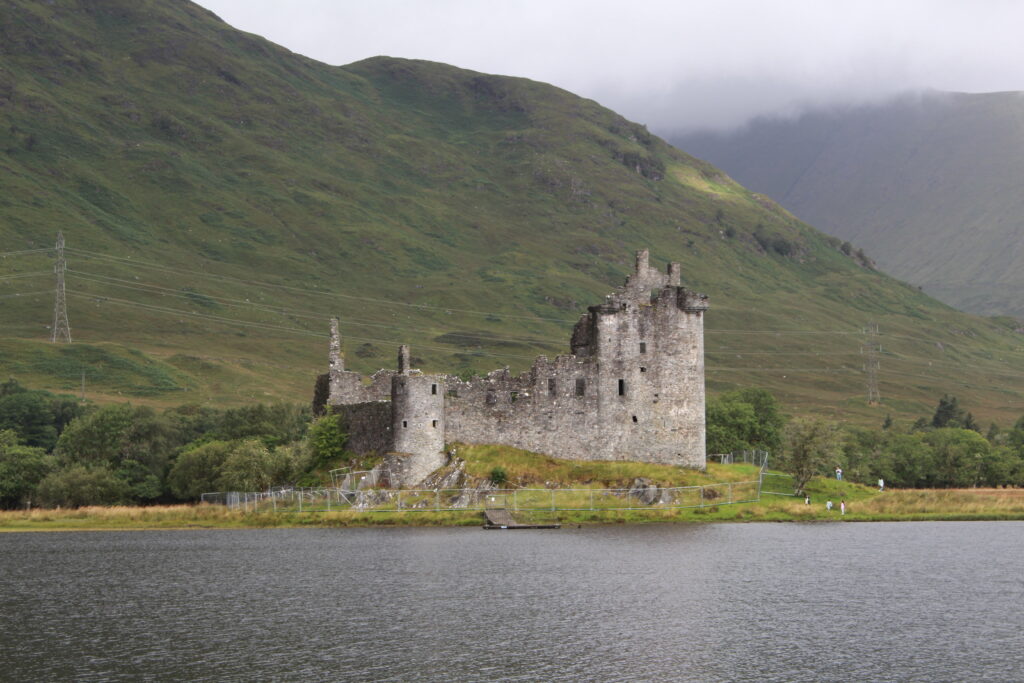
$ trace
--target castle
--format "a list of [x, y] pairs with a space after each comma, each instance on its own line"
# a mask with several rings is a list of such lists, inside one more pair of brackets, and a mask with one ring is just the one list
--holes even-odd
[[571, 337], [571, 354], [536, 358], [530, 370], [514, 378], [506, 368], [466, 381], [451, 375], [429, 374], [410, 368], [408, 346], [400, 347], [397, 370], [380, 370], [368, 378], [345, 369], [337, 320], [331, 320], [330, 372], [318, 380], [319, 401], [344, 418], [349, 434], [348, 448], [356, 452], [383, 454], [394, 485], [414, 485], [445, 463], [445, 442], [504, 444], [562, 458], [581, 460], [629, 460], [672, 464], [701, 469], [705, 467], [705, 410], [703, 314], [708, 308], [707, 297], [680, 286], [680, 264], [671, 263], [664, 274], [650, 267], [648, 250], [637, 252], [634, 274], [600, 305], [591, 306], [576, 324]]

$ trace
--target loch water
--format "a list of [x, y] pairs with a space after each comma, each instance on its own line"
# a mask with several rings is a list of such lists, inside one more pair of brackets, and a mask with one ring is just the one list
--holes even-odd
[[323, 681], [1024, 681], [1024, 522], [922, 522], [894, 523], [675, 524], [503, 531], [457, 528], [211, 530], [0, 534], [0, 681], [228, 680]]

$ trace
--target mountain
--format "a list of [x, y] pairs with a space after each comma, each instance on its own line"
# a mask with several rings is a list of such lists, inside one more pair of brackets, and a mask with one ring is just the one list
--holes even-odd
[[[708, 385], [712, 392], [747, 385], [769, 388], [788, 409], [876, 423], [888, 412], [911, 417], [931, 410], [940, 395], [952, 392], [981, 419], [1015, 420], [1021, 412], [1024, 351], [1014, 323], [962, 314], [871, 268], [866, 258], [801, 222], [764, 195], [748, 191], [710, 164], [690, 156], [596, 103], [543, 83], [476, 73], [441, 64], [379, 57], [341, 67], [324, 65], [237, 30], [195, 4], [168, 0], [6, 0], [0, 7], [0, 321], [0, 370], [30, 385], [92, 395], [155, 404], [268, 400], [309, 401], [315, 376], [326, 368], [328, 316], [340, 316], [349, 367], [364, 371], [393, 365], [397, 343], [409, 342], [416, 364], [430, 371], [479, 372], [507, 365], [523, 371], [537, 354], [564, 354], [577, 316], [625, 279], [637, 248], [650, 247], [653, 262], [680, 261], [685, 285], [710, 295], [706, 340]], [[74, 344], [48, 343], [53, 313], [53, 245], [59, 229], [66, 237], [68, 308]], [[882, 342], [878, 380], [884, 407], [866, 405], [863, 346]], [[881, 335], [863, 334], [874, 323]]]
[[934, 92], [921, 95], [906, 96], [877, 105], [811, 111], [794, 120], [758, 120], [745, 129], [729, 134], [697, 134], [675, 137], [672, 141], [698, 156], [719, 165], [744, 185], [771, 196], [796, 215], [831, 234], [863, 247], [882, 269], [963, 310], [990, 315], [1011, 315], [1024, 319], [1024, 301], [1019, 295], [1024, 282], [1024, 198], [1019, 182], [1024, 175], [1024, 93], [959, 94]]

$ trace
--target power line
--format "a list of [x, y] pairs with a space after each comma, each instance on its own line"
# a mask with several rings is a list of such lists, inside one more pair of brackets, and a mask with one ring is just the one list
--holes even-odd
[[64, 277], [66, 269], [66, 263], [64, 255], [64, 236], [59, 230], [56, 245], [56, 262], [54, 268], [56, 275], [56, 292], [51, 342], [56, 344], [59, 340], [69, 344], [72, 343], [70, 327], [67, 314]]
[[865, 357], [864, 368], [866, 374], [867, 394], [868, 406], [878, 406], [881, 401], [880, 393], [878, 387], [878, 371], [880, 367], [878, 356], [882, 349], [881, 344], [876, 341], [879, 330], [877, 323], [871, 323], [864, 329], [867, 338], [860, 348]]
[[3, 252], [0, 252], [0, 257], [4, 257], [18, 255], [47, 252], [53, 251], [55, 249], [46, 247], [48, 248], [43, 248], [23, 250]]
[[[237, 278], [227, 276], [180, 269], [172, 269], [165, 266], [89, 252], [82, 250], [69, 250], [75, 253], [82, 254], [88, 257], [105, 259], [164, 271], [177, 274], [183, 273], [251, 286], [258, 286], [329, 297], [336, 297], [383, 305], [390, 305], [425, 310], [431, 310], [488, 316], [500, 315], [493, 311], [483, 311], [392, 301], [332, 292], [325, 292], [312, 289]], [[539, 320], [574, 324], [574, 320], [501, 313], [501, 317], [532, 321]]]
[[[269, 306], [248, 301], [192, 292], [183, 293], [179, 290], [143, 282], [137, 282], [69, 269], [68, 272], [83, 280], [100, 284], [119, 287], [150, 294], [157, 294], [192, 300], [196, 295], [220, 302], [230, 302], [225, 305], [241, 308], [248, 307], [265, 312], [321, 320], [323, 316], [319, 313], [305, 312], [286, 307]], [[708, 355], [763, 356], [811, 356], [815, 357], [852, 355], [856, 352], [782, 351], [767, 352], [730, 349], [708, 349]], [[483, 342], [523, 342], [541, 344], [563, 344], [565, 339], [558, 339], [531, 337], [489, 336], [481, 337], [471, 333], [456, 333], [448, 333], [456, 337], [461, 336]], [[395, 323], [376, 323], [346, 317], [344, 321], [346, 325], [381, 327], [396, 329]], [[941, 362], [889, 351], [893, 356], [910, 362], [912, 358], [918, 358], [925, 362], [936, 365], [945, 365]], [[948, 367], [962, 368], [962, 364]]]
[[[264, 282], [199, 271], [184, 270], [130, 258], [117, 257], [81, 249], [67, 248], [67, 251], [83, 255], [89, 258], [103, 259], [125, 265], [130, 265], [153, 269], [172, 274], [184, 273], [226, 282], [233, 282], [245, 285], [253, 285], [327, 297], [336, 297], [376, 304], [398, 306], [422, 310], [430, 310], [487, 316], [498, 315], [505, 318], [535, 321], [545, 321], [569, 324], [577, 321], [573, 320], [538, 316], [525, 316], [513, 314], [500, 314], [493, 311], [481, 311], [393, 301], [360, 296]], [[740, 330], [706, 329], [704, 334], [759, 335], [861, 335], [863, 330]], [[889, 339], [899, 339], [932, 343], [935, 339], [887, 334], [882, 336]], [[738, 310], [716, 306], [713, 310]]]
[[0, 295], [0, 299], [4, 299], [30, 296], [42, 294], [51, 294], [53, 290], [38, 290], [40, 291], [17, 293], [2, 295]]
[[168, 313], [186, 317], [199, 318], [229, 324], [302, 334], [308, 336], [323, 337], [327, 335], [300, 328], [290, 328], [262, 323], [243, 321], [231, 318], [147, 304], [105, 296], [100, 296], [74, 292], [70, 292], [71, 296], [103, 303], [107, 302], [125, 306], [135, 307], [163, 313]]
[[[272, 312], [283, 312], [293, 316], [323, 319], [323, 314], [282, 307], [268, 306], [250, 301], [194, 292], [190, 294], [218, 301], [237, 303]], [[765, 335], [828, 334], [845, 335], [860, 334], [860, 331], [830, 330], [727, 330], [709, 329], [704, 334], [748, 334]], [[143, 283], [74, 270], [68, 271], [80, 277], [122, 283], [125, 287], [138, 289], [144, 291], [143, 287], [167, 292], [179, 297], [190, 298], [189, 293], [181, 294], [180, 290], [148, 283]], [[278, 287], [326, 296], [337, 296], [374, 303], [381, 303], [382, 300], [370, 298], [320, 292], [279, 285], [265, 285], [272, 287]], [[413, 304], [400, 304], [429, 310], [467, 312], [490, 315], [496, 315], [492, 312], [470, 311]], [[522, 341], [538, 343], [561, 343], [565, 340], [559, 340], [530, 337], [506, 338], [501, 341]], [[528, 319], [564, 322], [575, 322], [566, 320], [537, 317]], [[367, 322], [356, 319], [345, 317], [343, 322]], [[211, 275], [210, 277], [233, 280], [224, 276]], [[254, 281], [238, 281], [253, 284], [267, 284]], [[366, 323], [380, 327], [381, 323]], [[394, 327], [391, 323], [386, 327]], [[109, 258], [119, 260], [114, 257]]]
[[[94, 258], [105, 259], [119, 264], [146, 267], [173, 274], [189, 273], [222, 281], [261, 286], [323, 296], [333, 296], [370, 303], [395, 305], [427, 311], [462, 312], [480, 315], [497, 315], [492, 311], [473, 311], [418, 304], [411, 304], [274, 284], [194, 271], [184, 271], [163, 266], [81, 250], [67, 249], [68, 251], [83, 252]], [[244, 306], [274, 314], [323, 319], [323, 315], [282, 307], [274, 307], [245, 300], [207, 295], [196, 292], [182, 294], [175, 290], [148, 283], [137, 283], [122, 279], [82, 272], [77, 274], [83, 279], [99, 284], [122, 287], [152, 294], [157, 290], [181, 298], [192, 298], [197, 295], [240, 308]], [[153, 306], [122, 300], [110, 300], [120, 305], [131, 305], [157, 312], [203, 318], [224, 324], [248, 326], [313, 336], [323, 336], [307, 330], [240, 321], [235, 319]], [[705, 334], [756, 335], [831, 335], [846, 336], [863, 332], [848, 330], [725, 330], [707, 329]], [[829, 374], [855, 372], [849, 368], [718, 368], [710, 366], [709, 371], [777, 372]], [[853, 351], [846, 353], [809, 352], [744, 352], [733, 349], [709, 350], [708, 354], [803, 356], [853, 355]], [[485, 344], [489, 342], [521, 342], [541, 344], [564, 344], [565, 340], [543, 339], [538, 338], [486, 337], [472, 335], [472, 340]], [[345, 319], [346, 325], [401, 329], [392, 324], [387, 325], [356, 319]], [[511, 354], [498, 354], [466, 349], [464, 352], [485, 356], [532, 359], [526, 356]], [[395, 341], [346, 335], [349, 340], [398, 345]], [[507, 316], [503, 317], [569, 323], [574, 321], [536, 316]], [[888, 338], [930, 343], [934, 340], [918, 337], [884, 335]], [[893, 354], [907, 362], [914, 362], [911, 358], [919, 358], [921, 363], [940, 364], [921, 357]], [[453, 348], [416, 345], [421, 348], [453, 353]], [[470, 338], [468, 334], [449, 332], [449, 336]], [[34, 274], [28, 273], [10, 277], [28, 277]], [[954, 367], [962, 370], [965, 366], [959, 365]]]
[[0, 276], [0, 280], [18, 279], [21, 278], [31, 277], [50, 276], [52, 273], [52, 271], [38, 271], [36, 272], [22, 273], [4, 276]]
[[[276, 314], [322, 320], [323, 316], [319, 313], [305, 312], [290, 308], [269, 306], [244, 300], [192, 292], [183, 293], [179, 290], [149, 283], [127, 280], [69, 269], [68, 272], [82, 280], [103, 285], [119, 287], [149, 294], [156, 294], [191, 300], [197, 295], [219, 302], [230, 302], [224, 305], [240, 308], [248, 307], [253, 309]], [[708, 355], [763, 356], [803, 356], [807, 357], [852, 356], [857, 352], [781, 351], [770, 352], [748, 351], [733, 349], [708, 349]], [[563, 345], [566, 340], [531, 337], [511, 337], [481, 336], [471, 333], [451, 332], [448, 336], [469, 339], [485, 344], [491, 342], [531, 343], [542, 345]], [[393, 323], [376, 323], [346, 317], [344, 321], [346, 326], [379, 327], [390, 329], [400, 329]], [[919, 358], [921, 363], [927, 363], [940, 366], [945, 364], [918, 356], [917, 357], [890, 352], [893, 356], [908, 362], [914, 362], [911, 358]], [[219, 321], [226, 322], [235, 320], [222, 316], [218, 316]], [[957, 369], [962, 369], [962, 365], [948, 365]]]
[[[198, 318], [228, 325], [238, 325], [291, 333], [326, 339], [327, 335], [300, 328], [290, 328], [259, 323], [240, 321], [236, 319], [134, 302], [110, 297], [71, 292], [69, 296], [83, 298], [100, 302], [107, 302], [122, 306], [135, 307], [160, 313], [174, 314], [186, 317]], [[455, 352], [467, 353], [473, 355], [507, 358], [515, 358], [532, 360], [535, 356], [526, 356], [511, 354], [503, 354], [486, 352], [475, 349], [456, 349]], [[397, 347], [403, 345], [399, 341], [376, 338], [346, 336], [346, 339], [363, 342], [379, 343]], [[453, 353], [453, 348], [417, 344], [415, 348]]]
[[[244, 300], [192, 292], [184, 292], [180, 290], [147, 283], [136, 283], [131, 281], [72, 270], [67, 270], [74, 278], [98, 284], [163, 296], [169, 296], [194, 301], [197, 296], [217, 302], [222, 305], [234, 308], [250, 308], [265, 312], [323, 321], [325, 317], [322, 313], [318, 313], [278, 306], [271, 306]], [[541, 344], [561, 343], [565, 340], [544, 339], [533, 337], [504, 337], [500, 338], [489, 336], [483, 331], [484, 338], [472, 333], [449, 332], [448, 335], [479, 338], [483, 341], [505, 341]], [[372, 322], [346, 316], [340, 320], [346, 325], [350, 325], [396, 329], [395, 323]]]

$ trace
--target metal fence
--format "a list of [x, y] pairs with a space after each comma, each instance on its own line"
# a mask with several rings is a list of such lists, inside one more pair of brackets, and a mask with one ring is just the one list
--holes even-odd
[[795, 480], [793, 476], [789, 474], [767, 472], [763, 471], [761, 474], [761, 494], [774, 495], [793, 496], [797, 495], [795, 488]]
[[353, 491], [377, 487], [391, 480], [390, 471], [382, 468], [375, 468], [371, 470], [360, 470], [354, 471], [349, 467], [330, 470], [329, 473], [333, 487], [347, 491]]
[[730, 453], [720, 454], [709, 454], [707, 458], [725, 465], [734, 464], [752, 464], [758, 466], [762, 471], [766, 470], [769, 456], [768, 451], [760, 450], [743, 450]]
[[724, 482], [699, 486], [675, 487], [640, 486], [628, 489], [579, 488], [507, 489], [463, 488], [417, 490], [376, 488], [388, 475], [375, 470], [354, 472], [347, 469], [331, 470], [332, 487], [322, 488], [281, 487], [262, 492], [219, 492], [202, 494], [201, 502], [256, 512], [310, 512], [340, 510], [379, 511], [427, 511], [480, 510], [498, 508], [517, 512], [702, 508], [760, 501], [762, 494], [794, 496], [791, 476], [767, 472], [768, 451], [738, 451], [733, 453], [708, 456], [726, 464], [752, 464], [759, 468], [757, 479], [739, 482]]
[[571, 510], [615, 510], [696, 508], [754, 502], [760, 499], [760, 479], [741, 482], [726, 482], [700, 486], [678, 487], [653, 487], [626, 489], [577, 488], [541, 489], [438, 489], [434, 490], [378, 489], [347, 490], [340, 488], [283, 488], [262, 492], [222, 492], [201, 494], [202, 503], [223, 505], [252, 512], [306, 512], [339, 510], [382, 511], [418, 511], [483, 510], [487, 508], [503, 508], [515, 512]]

